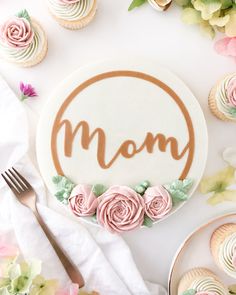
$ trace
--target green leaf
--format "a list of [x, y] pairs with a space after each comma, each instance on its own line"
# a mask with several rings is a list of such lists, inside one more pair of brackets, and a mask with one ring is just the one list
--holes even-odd
[[221, 8], [222, 9], [226, 9], [230, 8], [233, 4], [233, 1], [231, 0], [221, 0], [222, 5]]
[[195, 295], [196, 293], [197, 292], [193, 289], [190, 289], [181, 294], [184, 295]]
[[30, 22], [31, 20], [29, 15], [26, 9], [23, 9], [25, 10], [21, 10], [19, 13], [18, 12], [16, 16], [20, 18], [24, 18]]
[[103, 184], [97, 184], [93, 186], [92, 190], [94, 194], [98, 197], [104, 193], [107, 189]]
[[62, 176], [58, 175], [56, 177], [55, 175], [52, 179], [52, 182], [55, 184], [57, 184], [61, 182], [62, 178]]
[[138, 194], [143, 195], [146, 190], [146, 188], [142, 185], [137, 185], [137, 187], [136, 185], [134, 189]]
[[144, 219], [143, 225], [149, 228], [151, 228], [153, 224], [153, 222], [151, 218], [150, 218], [146, 215], [145, 214]]
[[183, 7], [188, 6], [191, 4], [191, 0], [175, 0], [176, 3], [180, 6], [185, 6]]
[[189, 191], [193, 184], [193, 180], [191, 179], [184, 179], [183, 182], [183, 189], [186, 194], [188, 191]]
[[61, 191], [56, 192], [55, 197], [59, 200], [57, 201], [63, 202], [64, 200], [64, 195], [65, 191], [63, 190]]
[[128, 11], [130, 11], [137, 7], [139, 7], [144, 4], [147, 0], [133, 0], [128, 9]]
[[96, 212], [92, 217], [93, 222], [97, 223], [97, 217]]

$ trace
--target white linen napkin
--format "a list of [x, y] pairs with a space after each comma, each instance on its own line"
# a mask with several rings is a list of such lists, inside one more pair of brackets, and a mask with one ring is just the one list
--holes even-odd
[[[86, 282], [86, 291], [96, 290], [101, 295], [129, 295], [133, 294], [142, 295], [166, 295], [167, 293], [164, 288], [156, 284], [146, 284], [143, 280], [133, 260], [130, 250], [124, 241], [120, 236], [111, 234], [99, 227], [95, 229], [89, 230], [79, 222], [75, 222], [66, 217], [55, 212], [46, 206], [46, 193], [43, 182], [27, 156], [28, 148], [28, 125], [26, 113], [21, 103], [8, 86], [4, 80], [0, 77], [0, 173], [13, 166], [23, 174], [35, 189], [38, 199], [38, 209], [40, 214], [64, 250], [71, 258], [75, 264], [80, 270]], [[3, 233], [14, 233], [15, 238], [23, 256], [27, 259], [37, 258], [42, 261], [43, 269], [42, 273], [47, 278], [55, 278], [59, 280], [63, 286], [71, 282], [61, 263], [30, 210], [19, 203], [1, 178], [0, 183], [0, 235]]]

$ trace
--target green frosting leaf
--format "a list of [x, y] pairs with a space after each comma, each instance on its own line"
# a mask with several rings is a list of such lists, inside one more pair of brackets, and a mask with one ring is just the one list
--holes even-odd
[[147, 0], [133, 0], [128, 9], [128, 11], [130, 11], [137, 7], [138, 7], [144, 4]]
[[64, 204], [68, 204], [68, 199], [71, 193], [71, 192], [75, 186], [75, 184], [67, 178], [63, 176], [57, 175], [52, 178], [52, 182], [53, 182], [56, 188], [56, 191], [55, 196], [58, 200]]
[[101, 184], [97, 184], [93, 186], [92, 190], [94, 194], [98, 197], [104, 193], [107, 189], [104, 185]]
[[171, 196], [174, 204], [185, 201], [188, 199], [188, 195], [187, 194], [191, 187], [192, 187], [193, 181], [192, 179], [186, 179], [182, 180], [176, 180], [169, 184], [163, 186], [167, 189]]
[[31, 19], [26, 9], [23, 9], [25, 10], [21, 10], [19, 13], [18, 12], [16, 16], [20, 18], [24, 18], [30, 22], [31, 20]]
[[144, 219], [143, 225], [150, 228], [152, 227], [153, 223], [152, 219], [150, 218], [146, 215], [145, 214]]
[[195, 295], [197, 293], [194, 289], [190, 289], [188, 290], [181, 294], [184, 295]]
[[229, 112], [231, 112], [229, 113], [235, 117], [236, 117], [236, 108], [235, 107], [231, 107], [233, 108], [230, 108]]

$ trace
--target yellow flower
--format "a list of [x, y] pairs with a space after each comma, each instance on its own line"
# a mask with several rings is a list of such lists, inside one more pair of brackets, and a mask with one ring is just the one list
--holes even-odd
[[229, 14], [229, 20], [225, 26], [225, 32], [228, 37], [235, 37], [236, 35], [236, 10], [232, 10]]
[[210, 18], [209, 23], [213, 26], [224, 27], [229, 21], [230, 20], [230, 16], [228, 15], [226, 15], [222, 17], [215, 15], [213, 15], [211, 19]]
[[236, 190], [228, 189], [229, 186], [235, 183], [235, 168], [234, 168], [230, 166], [218, 172], [212, 176], [206, 178], [201, 181], [200, 188], [201, 193], [205, 194], [212, 193], [211, 197], [208, 199], [208, 203], [212, 205], [215, 205], [225, 201], [236, 201]]
[[211, 19], [213, 14], [219, 10], [221, 9], [222, 3], [219, 1], [214, 1], [207, 3], [205, 3], [200, 0], [197, 0], [193, 2], [193, 5], [195, 9], [201, 12], [201, 15], [203, 20], [209, 20]]
[[58, 282], [55, 280], [45, 280], [42, 276], [38, 275], [33, 281], [33, 284], [31, 289], [29, 295], [54, 295], [58, 287]]

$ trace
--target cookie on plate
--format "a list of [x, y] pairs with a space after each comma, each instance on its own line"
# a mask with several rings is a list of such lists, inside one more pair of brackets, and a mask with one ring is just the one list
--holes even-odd
[[43, 29], [39, 23], [30, 17], [26, 10], [23, 10], [15, 16], [11, 17], [3, 23], [0, 27], [0, 56], [7, 61], [11, 62], [17, 65], [24, 67], [30, 67], [35, 65], [41, 62], [44, 58], [47, 52], [47, 40], [46, 35]]
[[212, 89], [209, 96], [209, 106], [212, 113], [218, 118], [224, 121], [232, 121], [236, 122], [236, 73], [235, 73], [228, 75], [218, 82]]
[[96, 13], [97, 5], [97, 0], [47, 0], [47, 4], [50, 12], [54, 19], [62, 26], [68, 29], [74, 30], [83, 28], [91, 22], [94, 17]]
[[178, 290], [178, 295], [188, 294], [197, 295], [204, 294], [213, 295], [229, 295], [228, 290], [227, 288], [214, 273], [209, 270], [205, 268], [195, 268], [188, 271], [188, 272], [184, 274], [179, 283]]
[[230, 276], [235, 279], [236, 279], [236, 224], [234, 223], [230, 223], [222, 225], [216, 229], [212, 235], [211, 239], [210, 244], [211, 251], [214, 259], [219, 268], [221, 269]]

